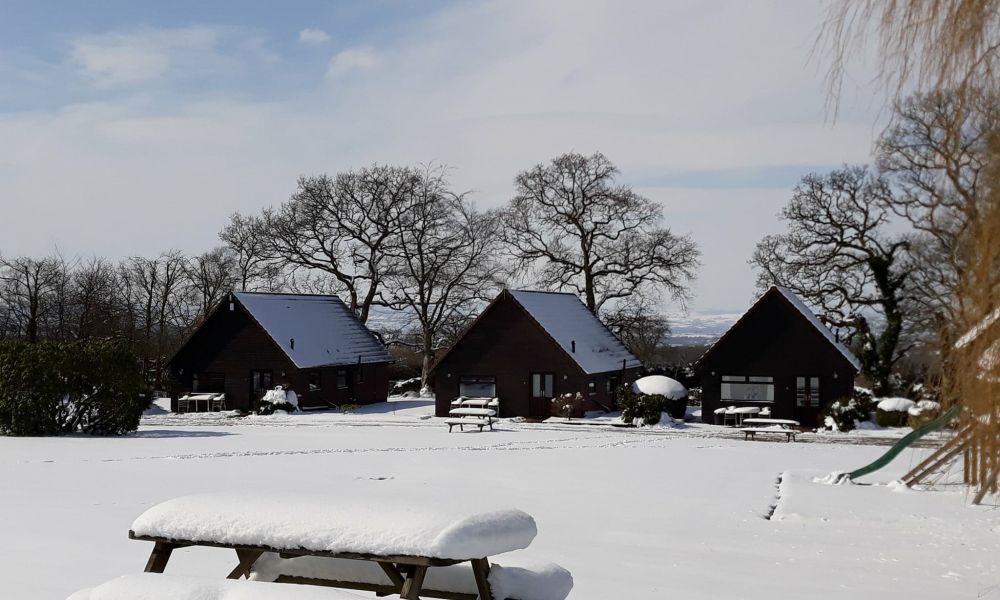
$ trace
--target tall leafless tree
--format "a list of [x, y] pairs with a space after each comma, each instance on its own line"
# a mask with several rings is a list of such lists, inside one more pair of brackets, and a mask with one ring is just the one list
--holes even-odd
[[914, 297], [921, 307], [920, 315], [924, 331], [931, 335], [943, 332], [945, 341], [954, 339], [955, 331], [939, 332], [937, 325], [951, 326], [962, 311], [961, 300], [957, 293], [963, 271], [967, 269], [973, 251], [970, 236], [972, 226], [980, 219], [986, 198], [983, 174], [987, 163], [987, 144], [990, 134], [1000, 129], [1000, 107], [997, 96], [979, 92], [960, 99], [950, 91], [914, 95], [896, 103], [893, 123], [880, 138], [877, 145], [879, 169], [893, 180], [894, 190], [892, 209], [906, 219], [918, 233], [912, 246], [915, 268]]
[[219, 247], [187, 260], [184, 266], [186, 278], [197, 304], [198, 319], [204, 319], [216, 304], [239, 283], [242, 275], [237, 262], [237, 256], [227, 247]]
[[269, 245], [266, 240], [263, 219], [259, 216], [246, 216], [235, 212], [220, 232], [219, 237], [235, 255], [238, 276], [236, 284], [241, 291], [273, 290], [281, 269], [269, 252]]
[[618, 169], [601, 153], [588, 156], [570, 153], [555, 158], [547, 164], [540, 164], [517, 175], [515, 196], [503, 212], [503, 236], [515, 259], [527, 271], [534, 269], [539, 285], [577, 292], [590, 310], [596, 314], [610, 301], [645, 293], [661, 301], [665, 297], [683, 301], [687, 296], [687, 286], [693, 279], [699, 255], [696, 245], [689, 237], [676, 235], [663, 225], [663, 212], [660, 205], [617, 183]]
[[292, 268], [324, 272], [335, 280], [339, 292], [344, 293], [349, 305], [363, 322], [367, 322], [372, 305], [386, 303], [382, 295], [390, 257], [396, 251], [392, 246], [398, 239], [398, 228], [402, 213], [410, 208], [421, 178], [419, 171], [411, 168], [375, 165], [370, 167], [338, 174], [332, 178], [325, 175], [300, 178], [298, 191], [277, 210], [266, 210], [263, 216], [263, 237], [269, 245], [268, 254]]
[[0, 302], [6, 307], [7, 317], [16, 328], [18, 336], [30, 342], [38, 341], [43, 336], [45, 327], [54, 319], [58, 320], [65, 291], [66, 265], [58, 255], [39, 259], [28, 257], [0, 258]]
[[846, 329], [856, 341], [865, 374], [871, 378], [876, 394], [883, 395], [892, 392], [892, 368], [910, 347], [902, 341], [908, 308], [912, 269], [907, 252], [910, 243], [906, 237], [895, 237], [886, 230], [891, 216], [892, 193], [886, 181], [874, 175], [865, 167], [846, 167], [825, 175], [809, 175], [803, 178], [780, 217], [789, 224], [787, 233], [765, 237], [757, 246], [750, 263], [760, 269], [758, 284], [762, 289], [775, 284], [788, 287], [822, 312], [822, 318], [832, 326]]
[[493, 296], [500, 287], [504, 271], [502, 262], [497, 260], [499, 241], [496, 235], [496, 214], [477, 212], [464, 195], [451, 191], [443, 168], [427, 168], [422, 173], [409, 209], [397, 212], [398, 239], [391, 244], [392, 267], [388, 279], [390, 304], [416, 320], [419, 340], [417, 346], [422, 356], [421, 383], [425, 384], [436, 353], [446, 347], [454, 330], [451, 324], [467, 322], [473, 312], [482, 307], [482, 302]]

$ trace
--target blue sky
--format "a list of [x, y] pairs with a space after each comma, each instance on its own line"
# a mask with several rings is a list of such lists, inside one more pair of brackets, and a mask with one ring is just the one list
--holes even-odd
[[380, 2], [4, 2], [0, 28], [0, 196], [7, 218], [0, 220], [0, 253], [129, 256], [176, 248], [198, 253], [217, 244], [216, 231], [233, 210], [252, 212], [286, 199], [300, 174], [338, 171], [377, 162], [412, 164], [434, 161], [452, 166], [452, 182], [487, 208], [507, 201], [515, 173], [565, 151], [604, 152], [621, 168], [623, 181], [664, 205], [669, 226], [698, 240], [705, 256], [691, 307], [695, 310], [739, 310], [753, 297], [753, 275], [745, 264], [757, 238], [780, 229], [775, 216], [801, 174], [868, 160], [879, 115], [863, 69], [849, 81], [839, 121], [828, 122], [822, 64], [808, 59], [823, 14], [819, 2], [586, 0]]

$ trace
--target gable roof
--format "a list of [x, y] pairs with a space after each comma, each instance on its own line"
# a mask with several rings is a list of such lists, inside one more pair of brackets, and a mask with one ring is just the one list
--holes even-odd
[[[393, 362], [393, 358], [384, 346], [336, 295], [317, 295], [233, 292], [235, 298], [298, 368], [310, 368], [326, 366]], [[290, 343], [294, 338], [294, 349]]]
[[695, 365], [700, 363], [734, 330], [767, 298], [775, 294], [782, 298], [814, 327], [848, 362], [857, 372], [861, 371], [861, 362], [835, 335], [792, 290], [781, 286], [772, 286], [768, 291], [761, 295], [755, 303], [713, 344], [703, 354], [695, 363]]
[[514, 299], [578, 365], [587, 374], [607, 372], [621, 369], [623, 365], [627, 368], [638, 367], [642, 364], [573, 293], [511, 290], [510, 294]]

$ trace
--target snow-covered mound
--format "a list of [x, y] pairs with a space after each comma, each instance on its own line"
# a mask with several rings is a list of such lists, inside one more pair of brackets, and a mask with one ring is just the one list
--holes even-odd
[[310, 586], [266, 583], [149, 573], [125, 575], [90, 589], [78, 591], [66, 600], [292, 600], [359, 600], [362, 596], [338, 589]]
[[634, 392], [650, 395], [662, 395], [669, 399], [678, 399], [686, 397], [688, 393], [686, 388], [679, 382], [671, 378], [660, 375], [653, 375], [638, 379], [634, 382], [632, 387]]
[[885, 398], [880, 400], [877, 405], [877, 409], [887, 412], [906, 412], [911, 408], [912, 408], [917, 404], [913, 401], [906, 398], [897, 398]]
[[532, 516], [516, 509], [492, 508], [477, 503], [474, 507], [454, 506], [421, 506], [402, 504], [340, 501], [330, 497], [260, 491], [256, 492], [198, 494], [169, 500], [149, 509], [133, 522], [132, 531], [137, 535], [171, 539], [265, 546], [278, 549], [307, 548], [311, 550], [382, 555], [403, 555], [458, 559], [489, 557], [527, 547], [538, 532]]

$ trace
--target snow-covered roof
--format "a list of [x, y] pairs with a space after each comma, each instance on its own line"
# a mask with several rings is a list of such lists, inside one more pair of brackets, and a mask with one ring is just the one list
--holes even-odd
[[840, 342], [834, 334], [792, 290], [781, 286], [774, 286], [799, 312], [803, 314], [811, 324], [833, 344], [840, 353], [859, 371], [861, 370], [861, 362], [844, 344]]
[[587, 374], [601, 373], [623, 369], [623, 364], [626, 368], [639, 367], [641, 363], [606, 327], [594, 314], [590, 312], [575, 294], [569, 293], [511, 290], [510, 294], [528, 313], [563, 349], [578, 365]]
[[384, 346], [337, 296], [235, 292], [237, 299], [298, 368], [307, 368], [334, 365], [392, 362], [393, 358]]

